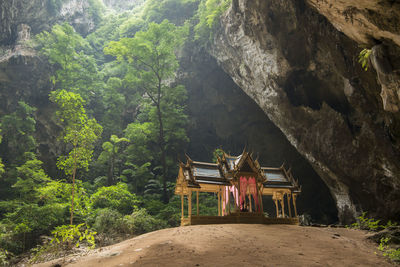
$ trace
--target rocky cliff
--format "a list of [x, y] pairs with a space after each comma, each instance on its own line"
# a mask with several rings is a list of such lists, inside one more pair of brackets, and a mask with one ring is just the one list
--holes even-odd
[[49, 64], [38, 56], [36, 52], [30, 46], [31, 35], [36, 34], [44, 30], [49, 30], [53, 24], [67, 21], [84, 36], [94, 29], [95, 22], [89, 11], [89, 4], [87, 0], [36, 1], [24, 0], [8, 0], [0, 2], [0, 116], [14, 111], [18, 101], [23, 101], [32, 106], [39, 107], [35, 113], [36, 127], [36, 138], [41, 160], [47, 163], [46, 166], [53, 166], [51, 173], [57, 172], [55, 163], [59, 148], [55, 146], [58, 128], [51, 117], [54, 109], [49, 102], [48, 95], [52, 88], [49, 78], [51, 71]]
[[[393, 4], [390, 11], [385, 4], [374, 16], [367, 16], [370, 11], [364, 4], [378, 1], [361, 1], [359, 7], [369, 24], [365, 26], [363, 34], [355, 34], [361, 26], [357, 26], [359, 21], [347, 20], [341, 9], [344, 1], [320, 1], [284, 0], [280, 1], [258, 0], [233, 0], [231, 8], [222, 16], [220, 29], [214, 37], [213, 54], [223, 68], [244, 91], [258, 104], [271, 120], [282, 131], [293, 146], [305, 157], [328, 186], [336, 202], [340, 221], [347, 224], [360, 210], [370, 211], [371, 215], [389, 218], [400, 218], [400, 160], [399, 149], [400, 123], [398, 109], [398, 80], [396, 76], [400, 67], [398, 60], [398, 28], [392, 29], [388, 19], [398, 20], [398, 6]], [[372, 60], [379, 63], [365, 72], [358, 63], [359, 44], [374, 46]], [[388, 20], [382, 24], [378, 19], [381, 13]], [[391, 95], [390, 101], [380, 96]]]

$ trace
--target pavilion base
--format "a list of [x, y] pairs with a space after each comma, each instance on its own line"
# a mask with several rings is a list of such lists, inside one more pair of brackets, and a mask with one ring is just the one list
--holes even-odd
[[265, 217], [263, 214], [257, 213], [239, 212], [237, 213], [232, 213], [228, 215], [224, 216], [193, 216], [181, 219], [181, 226], [192, 225], [218, 224], [284, 224], [299, 225], [299, 218], [273, 218]]

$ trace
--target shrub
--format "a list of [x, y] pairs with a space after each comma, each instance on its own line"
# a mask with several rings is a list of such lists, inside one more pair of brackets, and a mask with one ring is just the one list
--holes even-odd
[[6, 214], [5, 218], [0, 226], [0, 247], [17, 254], [22, 252], [36, 243], [39, 236], [43, 234], [47, 234], [49, 230], [55, 227], [64, 223], [68, 210], [65, 205], [59, 204], [46, 205], [41, 207], [35, 204], [25, 204], [16, 209], [14, 212]]
[[400, 262], [400, 248], [394, 249], [389, 247], [388, 243], [390, 239], [387, 237], [385, 238], [381, 238], [380, 243], [378, 249], [383, 252], [383, 255], [387, 257], [391, 260], [395, 262]]
[[8, 266], [9, 264], [9, 255], [10, 255], [8, 251], [0, 248], [0, 266]]
[[93, 231], [86, 225], [83, 223], [78, 225], [63, 225], [56, 228], [52, 233], [54, 237], [53, 238], [50, 243], [51, 244], [55, 243], [60, 244], [67, 249], [71, 249], [72, 246], [79, 247], [82, 241], [85, 241], [89, 246], [89, 248], [95, 248], [95, 240], [94, 238], [97, 233]]
[[175, 207], [168, 205], [163, 209], [162, 209], [158, 215], [155, 217], [166, 222], [168, 226], [175, 227], [180, 225], [181, 214], [179, 209], [178, 211]]
[[86, 224], [83, 223], [78, 225], [63, 225], [55, 228], [52, 232], [53, 236], [49, 243], [45, 243], [44, 245], [39, 245], [35, 248], [31, 249], [31, 254], [32, 256], [29, 261], [29, 264], [31, 264], [43, 261], [46, 261], [68, 255], [73, 247], [79, 247], [83, 241], [92, 249], [95, 247], [95, 236], [97, 233], [91, 230]]
[[117, 185], [99, 188], [91, 197], [91, 204], [94, 209], [103, 208], [108, 208], [116, 210], [123, 214], [128, 214], [132, 212], [137, 207], [138, 201], [136, 195], [129, 192], [127, 184], [123, 183], [118, 183]]
[[136, 211], [135, 211], [130, 215], [125, 216], [123, 219], [123, 224], [126, 229], [127, 232], [132, 233], [137, 235], [157, 230], [161, 229], [166, 227], [166, 223], [163, 221], [155, 218], [149, 214], [148, 213], [145, 209], [141, 209]]
[[357, 217], [357, 221], [350, 226], [352, 228], [371, 231], [377, 231], [386, 227], [384, 226], [379, 224], [380, 220], [376, 220], [372, 218], [367, 218], [366, 216], [367, 212], [363, 212], [361, 216]]
[[122, 232], [121, 227], [122, 229], [121, 224], [122, 214], [114, 210], [107, 208], [103, 209], [97, 210], [95, 220], [93, 226], [93, 227], [98, 233], [105, 234], [115, 233]]

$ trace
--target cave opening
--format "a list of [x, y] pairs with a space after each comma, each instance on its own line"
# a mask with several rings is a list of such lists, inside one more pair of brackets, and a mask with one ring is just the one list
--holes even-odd
[[245, 148], [261, 160], [260, 165], [278, 167], [285, 163], [286, 167], [291, 167], [295, 178], [302, 184], [302, 193], [298, 199], [299, 214], [307, 214], [311, 216], [313, 221], [326, 224], [334, 223], [338, 221], [336, 204], [327, 186], [307, 161], [289, 142], [284, 135], [269, 119], [259, 106], [234, 83], [230, 76], [226, 74], [213, 58], [201, 53], [193, 57], [190, 64], [184, 64], [185, 70], [188, 74], [183, 81], [188, 91], [188, 110], [191, 120], [191, 126], [189, 130], [190, 143], [187, 152], [194, 158], [201, 161], [210, 161], [215, 148], [223, 148], [228, 154], [239, 155]]

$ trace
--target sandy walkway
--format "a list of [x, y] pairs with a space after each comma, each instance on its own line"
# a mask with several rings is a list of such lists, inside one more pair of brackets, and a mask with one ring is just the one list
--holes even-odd
[[379, 253], [375, 254], [376, 246], [365, 239], [366, 235], [364, 232], [349, 229], [304, 227], [285, 225], [255, 225], [233, 224], [231, 225], [206, 225], [182, 227], [162, 230], [146, 234], [109, 247], [96, 250], [93, 254], [78, 258], [67, 258], [67, 262], [63, 265], [59, 259], [48, 263], [34, 265], [38, 267], [51, 267], [58, 263], [62, 266], [82, 266], [86, 267], [115, 266], [391, 266]]

